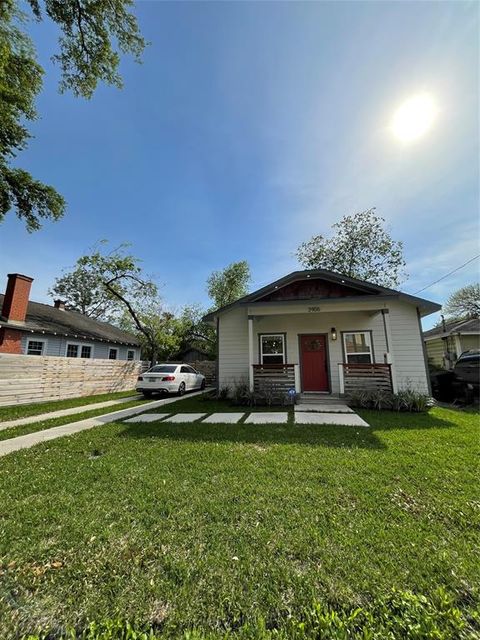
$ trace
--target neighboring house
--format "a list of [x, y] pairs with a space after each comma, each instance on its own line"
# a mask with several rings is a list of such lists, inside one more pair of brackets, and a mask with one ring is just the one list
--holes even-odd
[[447, 369], [451, 369], [458, 358], [463, 352], [475, 349], [480, 349], [480, 318], [471, 318], [464, 320], [458, 320], [450, 322], [444, 322], [439, 326], [423, 333], [429, 363], [435, 367]]
[[66, 309], [64, 303], [58, 300], [52, 306], [45, 304], [29, 301], [32, 278], [19, 274], [9, 274], [5, 295], [0, 295], [0, 353], [46, 356], [61, 356], [79, 358], [96, 358], [116, 360], [139, 360], [141, 355], [139, 342], [136, 337], [109, 324], [92, 319], [75, 311]]
[[426, 393], [430, 391], [420, 318], [441, 309], [440, 304], [324, 270], [319, 269], [294, 272], [236, 301], [205, 316], [205, 320], [217, 326], [218, 338], [218, 385], [223, 388], [245, 380], [253, 390], [273, 383], [298, 392], [317, 392], [336, 395], [367, 388], [381, 388], [396, 391], [403, 388], [411, 388]]

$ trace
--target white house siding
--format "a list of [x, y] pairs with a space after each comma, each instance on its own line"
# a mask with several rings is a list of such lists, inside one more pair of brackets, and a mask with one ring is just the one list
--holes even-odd
[[27, 345], [29, 340], [36, 340], [45, 342], [46, 346], [44, 355], [62, 357], [66, 354], [67, 343], [72, 343], [88, 345], [92, 345], [92, 358], [99, 359], [108, 359], [109, 349], [114, 348], [118, 349], [117, 360], [127, 360], [127, 350], [135, 350], [135, 360], [139, 359], [140, 355], [138, 348], [121, 345], [109, 344], [104, 342], [84, 340], [55, 335], [28, 333], [22, 334], [22, 351], [25, 355], [27, 351]]
[[[316, 313], [297, 313], [296, 304], [293, 312], [276, 315], [268, 315], [266, 309], [250, 307], [237, 307], [219, 317], [219, 386], [232, 385], [235, 381], [248, 380], [249, 368], [248, 314], [258, 313], [253, 322], [254, 364], [259, 363], [259, 335], [263, 333], [286, 333], [287, 349], [287, 362], [291, 364], [299, 364], [299, 335], [311, 333], [323, 333], [328, 335], [329, 368], [332, 393], [339, 393], [338, 363], [343, 362], [342, 332], [361, 330], [368, 330], [372, 332], [374, 359], [375, 363], [384, 363], [387, 347], [382, 312], [367, 310], [324, 311]], [[399, 388], [411, 387], [426, 393], [428, 389], [420, 328], [415, 307], [406, 303], [392, 301], [389, 305], [389, 314], [392, 342], [389, 346], [394, 362], [397, 383]], [[336, 341], [331, 340], [331, 327], [336, 328], [338, 337]], [[299, 311], [307, 306], [299, 304]], [[268, 310], [272, 314], [272, 307]]]
[[219, 318], [218, 346], [219, 358], [218, 384], [220, 389], [223, 386], [230, 386], [237, 381], [243, 380], [248, 381], [249, 370], [248, 335], [248, 324], [247, 309], [243, 307], [233, 309]]
[[427, 352], [428, 362], [437, 367], [444, 368], [444, 341], [440, 338], [432, 340], [429, 340], [425, 342]]
[[420, 392], [428, 393], [428, 385], [423, 346], [423, 339], [420, 328], [416, 307], [407, 303], [397, 301], [389, 303], [392, 340], [392, 348], [398, 388], [412, 388]]

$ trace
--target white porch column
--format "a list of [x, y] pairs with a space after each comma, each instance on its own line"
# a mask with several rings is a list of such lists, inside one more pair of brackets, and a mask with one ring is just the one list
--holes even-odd
[[389, 310], [387, 309], [383, 309], [382, 312], [385, 333], [386, 347], [386, 362], [390, 364], [392, 385], [392, 390], [395, 394], [398, 390], [396, 375], [396, 371], [394, 362], [393, 349], [392, 337], [390, 321]]
[[340, 394], [343, 395], [345, 392], [344, 374], [344, 370], [343, 363], [339, 363], [338, 366]]
[[249, 315], [248, 320], [248, 330], [249, 352], [249, 387], [250, 391], [254, 391], [254, 373], [253, 369], [254, 353], [253, 330], [253, 317]]

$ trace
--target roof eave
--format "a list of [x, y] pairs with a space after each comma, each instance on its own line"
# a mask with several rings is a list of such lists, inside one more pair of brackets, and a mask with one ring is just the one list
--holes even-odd
[[217, 317], [234, 307], [240, 306], [254, 301], [281, 287], [286, 285], [293, 281], [300, 279], [305, 279], [310, 277], [317, 278], [323, 278], [331, 281], [353, 286], [366, 291], [370, 291], [374, 295], [396, 295], [407, 302], [413, 304], [419, 308], [420, 314], [423, 317], [440, 310], [442, 306], [437, 303], [392, 289], [369, 283], [337, 273], [321, 269], [316, 269], [312, 270], [307, 270], [295, 271], [247, 295], [232, 303], [207, 314], [203, 318], [204, 321], [211, 324], [215, 321]]
[[60, 331], [54, 331], [36, 326], [28, 325], [28, 323], [20, 325], [20, 324], [13, 323], [0, 320], [0, 327], [5, 327], [28, 333], [35, 333], [62, 337], [100, 342], [104, 342], [108, 344], [116, 344], [126, 346], [140, 347], [141, 343], [135, 340], [129, 341], [116, 340], [112, 339], [96, 337], [91, 335], [85, 335], [80, 332], [75, 333], [71, 333]]

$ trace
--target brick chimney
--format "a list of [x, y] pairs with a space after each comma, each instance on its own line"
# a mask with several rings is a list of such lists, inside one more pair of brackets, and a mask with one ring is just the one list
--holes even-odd
[[65, 301], [58, 299], [56, 300], [54, 300], [54, 308], [64, 311], [65, 311]]
[[34, 279], [27, 276], [19, 274], [8, 274], [8, 281], [1, 314], [6, 321], [14, 323], [23, 323], [26, 317], [31, 285]]

